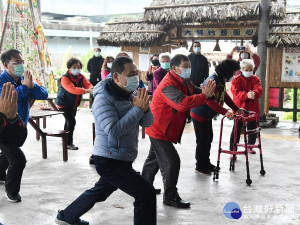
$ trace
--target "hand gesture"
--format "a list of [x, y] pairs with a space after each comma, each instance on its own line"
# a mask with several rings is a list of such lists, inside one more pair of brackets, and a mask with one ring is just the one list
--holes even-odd
[[93, 94], [93, 88], [89, 88], [91, 89], [85, 89], [85, 93]]
[[225, 115], [229, 120], [230, 118], [230, 120], [234, 118], [235, 116], [232, 112], [228, 111], [227, 112]]
[[247, 111], [243, 108], [241, 108], [237, 110], [237, 114], [238, 113], [242, 115], [244, 115], [246, 112]]
[[251, 56], [253, 54], [251, 50], [251, 46], [248, 44], [247, 46], [246, 44], [245, 52], [248, 52]]
[[32, 75], [30, 71], [26, 70], [24, 73], [24, 80], [22, 82], [23, 85], [25, 85], [30, 89], [32, 89], [34, 87]]
[[201, 85], [202, 93], [205, 94], [207, 98], [212, 97], [214, 93], [216, 86], [216, 84], [214, 80], [213, 79], [209, 79], [205, 87], [202, 83]]
[[146, 112], [148, 110], [150, 103], [151, 96], [149, 96], [147, 90], [144, 88], [139, 88], [138, 91], [138, 93], [137, 97], [133, 96], [133, 105], [138, 107], [144, 111], [142, 112]]
[[17, 93], [14, 88], [14, 84], [13, 86], [10, 82], [3, 84], [0, 100], [0, 112], [4, 114], [7, 118], [8, 119], [12, 119], [16, 118], [17, 111], [18, 107], [17, 102]]
[[247, 93], [247, 97], [250, 99], [254, 99], [255, 97], [255, 93], [251, 90]]
[[232, 57], [233, 55], [234, 54], [232, 53], [237, 52], [237, 47], [239, 46], [235, 46], [232, 50], [230, 54]]

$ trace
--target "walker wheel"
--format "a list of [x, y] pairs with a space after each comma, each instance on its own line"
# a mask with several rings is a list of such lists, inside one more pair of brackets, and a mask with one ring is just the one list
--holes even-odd
[[252, 181], [251, 179], [246, 179], [246, 181], [247, 185], [251, 185]]
[[265, 170], [261, 170], [260, 173], [263, 177], [266, 173]]

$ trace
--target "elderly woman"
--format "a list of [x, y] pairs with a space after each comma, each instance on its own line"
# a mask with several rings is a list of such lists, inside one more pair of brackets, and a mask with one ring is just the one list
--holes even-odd
[[[262, 95], [263, 89], [261, 86], [261, 81], [254, 73], [254, 69], [255, 67], [253, 61], [250, 59], [245, 59], [240, 62], [241, 70], [241, 74], [235, 77], [232, 81], [231, 87], [231, 91], [233, 95], [233, 101], [239, 108], [243, 108], [248, 111], [255, 111], [259, 116], [260, 112], [259, 103], [259, 99]], [[256, 134], [250, 134], [248, 137], [248, 144], [251, 145], [255, 144], [256, 140]], [[256, 121], [252, 121], [247, 123], [247, 129], [251, 130], [257, 128]], [[238, 125], [237, 138], [237, 142], [239, 142], [241, 131], [242, 126], [242, 122], [239, 122]], [[230, 150], [233, 150], [234, 132], [234, 126], [233, 128], [230, 140]], [[248, 152], [252, 154], [257, 153], [251, 148], [247, 148]]]
[[159, 55], [159, 58], [160, 66], [155, 72], [154, 70], [153, 77], [153, 86], [152, 95], [153, 95], [157, 87], [161, 81], [169, 71], [170, 69], [170, 62], [171, 58], [170, 53], [166, 52]]
[[82, 95], [88, 93], [92, 94], [93, 89], [93, 85], [81, 74], [82, 64], [80, 60], [76, 58], [72, 58], [68, 60], [67, 65], [68, 70], [65, 75], [61, 76], [60, 83], [57, 94], [57, 105], [60, 111], [64, 112], [65, 121], [64, 130], [70, 131], [69, 132], [67, 148], [71, 150], [78, 150], [78, 147], [73, 144], [73, 135], [76, 123], [75, 115], [76, 117], [77, 107], [81, 104]]

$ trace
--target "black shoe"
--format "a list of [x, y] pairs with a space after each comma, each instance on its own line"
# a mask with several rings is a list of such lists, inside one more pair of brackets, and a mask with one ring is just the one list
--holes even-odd
[[163, 202], [164, 205], [171, 206], [179, 208], [188, 208], [190, 207], [190, 203], [188, 202], [183, 201], [178, 195], [176, 196], [175, 197], [171, 199], [165, 200]]
[[161, 189], [156, 189], [155, 187], [155, 192], [156, 194], [160, 194], [161, 193]]
[[78, 147], [73, 144], [69, 144], [71, 145], [67, 145], [67, 149], [72, 150], [78, 150]]
[[201, 168], [197, 167], [195, 170], [195, 172], [200, 173], [206, 175], [211, 175], [211, 170], [209, 168], [205, 167], [206, 168]]
[[[213, 172], [217, 170], [217, 168], [218, 167], [210, 163], [208, 165], [208, 170], [211, 172]], [[220, 169], [221, 168], [218, 169], [219, 171]]]
[[0, 178], [0, 184], [5, 184], [5, 178]]
[[191, 123], [191, 119], [187, 119], [187, 123]]
[[8, 201], [13, 202], [20, 202], [21, 200], [21, 196], [18, 194], [20, 193], [18, 193], [14, 195], [12, 195], [7, 192], [6, 191], [6, 196], [8, 200]]
[[89, 164], [94, 165], [94, 156], [92, 154], [89, 159]]
[[57, 215], [55, 219], [56, 224], [63, 225], [89, 225], [89, 222], [84, 220], [81, 220], [79, 217], [78, 221], [75, 221], [77, 222], [71, 224], [65, 221], [64, 215], [64, 211], [63, 210], [59, 210]]

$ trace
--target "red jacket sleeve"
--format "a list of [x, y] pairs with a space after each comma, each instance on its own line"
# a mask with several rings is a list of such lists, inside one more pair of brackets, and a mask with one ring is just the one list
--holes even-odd
[[242, 84], [241, 86], [242, 81], [238, 78], [240, 77], [237, 77], [233, 79], [231, 85], [231, 91], [233, 95], [234, 99], [235, 99], [235, 98], [240, 100], [241, 101], [246, 101], [248, 99], [247, 94], [247, 92], [242, 89]]
[[166, 103], [173, 108], [181, 112], [184, 112], [190, 110], [190, 109], [201, 105], [206, 103], [207, 99], [205, 95], [203, 94], [197, 94], [189, 96], [185, 95], [182, 91], [178, 90], [177, 87], [170, 85], [171, 86], [167, 86], [162, 89], [162, 95], [161, 95]]
[[75, 87], [73, 83], [70, 80], [70, 79], [64, 76], [61, 79], [61, 84], [63, 88], [72, 94], [79, 95], [85, 94], [84, 93], [84, 89], [79, 87]]
[[250, 56], [252, 57], [255, 67], [254, 65], [253, 73], [254, 71], [254, 75], [257, 70], [260, 64], [260, 62], [261, 60], [259, 55], [255, 53]]
[[260, 79], [256, 76], [255, 77], [255, 82], [254, 80], [253, 90], [252, 90], [255, 94], [255, 98], [261, 98], [263, 92], [263, 88], [261, 87], [261, 83]]
[[87, 89], [93, 88], [93, 85], [86, 79], [87, 78], [83, 76], [83, 86], [86, 90]]
[[232, 55], [228, 54], [227, 53], [226, 60], [231, 59], [232, 59]]

